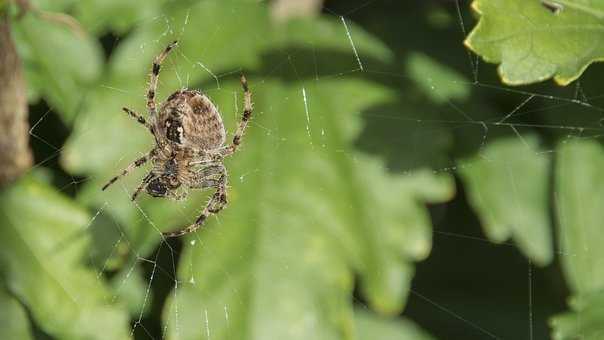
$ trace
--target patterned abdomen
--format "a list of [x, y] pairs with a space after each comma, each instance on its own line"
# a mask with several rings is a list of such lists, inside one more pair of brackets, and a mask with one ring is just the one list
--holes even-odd
[[205, 150], [212, 150], [220, 147], [225, 143], [226, 134], [223, 122], [219, 112], [207, 96], [197, 91], [191, 90], [181, 90], [172, 94], [162, 106], [158, 115], [158, 121], [159, 127], [165, 137], [170, 141], [181, 146]]

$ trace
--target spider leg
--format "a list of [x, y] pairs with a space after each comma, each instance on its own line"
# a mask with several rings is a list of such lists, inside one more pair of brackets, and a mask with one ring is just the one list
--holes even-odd
[[150, 130], [152, 130], [152, 126], [146, 121], [144, 117], [134, 111], [125, 107], [121, 109], [127, 113], [127, 114], [133, 118], [139, 123], [143, 125], [149, 129]]
[[188, 187], [196, 189], [202, 189], [212, 187], [218, 188], [221, 183], [222, 177], [226, 175], [226, 168], [221, 164], [214, 164], [209, 166], [208, 166], [199, 171], [194, 172], [188, 176]]
[[157, 114], [156, 109], [155, 97], [157, 86], [158, 78], [161, 66], [161, 64], [171, 50], [177, 45], [177, 41], [173, 41], [156, 57], [152, 65], [152, 72], [150, 78], [150, 83], [149, 88], [147, 92], [147, 106], [150, 116], [153, 117]]
[[135, 201], [136, 198], [142, 189], [154, 178], [155, 178], [155, 174], [152, 172], [150, 172], [141, 182], [137, 188], [134, 192], [131, 198], [131, 201]]
[[227, 204], [227, 193], [226, 189], [227, 181], [226, 171], [224, 169], [220, 178], [216, 184], [216, 191], [210, 199], [201, 214], [193, 224], [183, 229], [177, 231], [162, 233], [166, 238], [177, 237], [194, 232], [201, 227], [202, 227], [206, 219], [213, 214], [219, 213]]
[[139, 167], [147, 162], [152, 156], [155, 152], [155, 149], [154, 149], [150, 151], [150, 152], [143, 156], [137, 159], [126, 167], [122, 172], [122, 173], [116, 176], [111, 179], [103, 186], [101, 190], [105, 190], [116, 181], [120, 178], [126, 175], [133, 170], [138, 167]]
[[237, 129], [233, 137], [232, 143], [228, 146], [221, 150], [222, 156], [228, 156], [236, 152], [241, 142], [244, 133], [252, 114], [253, 110], [252, 95], [249, 89], [247, 81], [243, 74], [240, 79], [244, 94], [244, 109], [241, 120]]

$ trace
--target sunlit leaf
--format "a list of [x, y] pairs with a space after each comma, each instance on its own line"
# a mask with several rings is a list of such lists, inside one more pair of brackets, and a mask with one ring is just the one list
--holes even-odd
[[48, 186], [31, 179], [23, 179], [22, 181], [2, 193], [0, 197], [0, 237], [2, 243], [0, 250], [0, 272], [6, 283], [7, 289], [27, 307], [36, 323], [47, 333], [61, 339], [127, 339], [129, 333], [126, 313], [117, 305], [111, 304], [109, 291], [101, 278], [83, 265], [88, 243], [85, 230], [90, 217], [86, 212]]
[[[324, 339], [351, 338], [353, 330], [349, 297], [354, 272], [361, 276], [363, 290], [373, 307], [384, 313], [396, 313], [402, 308], [413, 271], [412, 260], [426, 257], [430, 249], [431, 237], [428, 214], [422, 203], [442, 201], [452, 195], [452, 184], [448, 176], [436, 177], [430, 173], [417, 172], [407, 176], [387, 174], [376, 160], [350, 150], [350, 143], [359, 130], [357, 112], [366, 105], [389, 98], [390, 94], [382, 88], [366, 83], [349, 80], [345, 82], [327, 81], [307, 86], [267, 83], [255, 89], [258, 114], [246, 137], [245, 148], [230, 163], [233, 195], [230, 206], [219, 219], [208, 224], [207, 230], [189, 238], [192, 243], [185, 249], [179, 270], [181, 284], [166, 311], [172, 338], [261, 339], [269, 337], [295, 339]], [[306, 119], [302, 88], [307, 95], [310, 120]], [[174, 309], [180, 310], [176, 320]]]
[[487, 236], [495, 242], [503, 242], [512, 237], [524, 253], [538, 264], [543, 265], [550, 263], [553, 255], [550, 222], [548, 217], [549, 191], [549, 154], [541, 152], [537, 138], [531, 134], [521, 137], [516, 136], [497, 139], [490, 143], [476, 156], [460, 162], [459, 171], [465, 183], [470, 203], [477, 211]]
[[590, 63], [604, 59], [604, 44], [600, 42], [601, 27], [604, 22], [604, 3], [595, 1], [567, 0], [528, 1], [524, 0], [475, 0], [471, 5], [480, 16], [480, 20], [465, 42], [467, 46], [481, 56], [485, 61], [500, 64], [498, 69], [503, 82], [514, 85], [533, 83], [553, 77], [557, 83], [565, 85], [578, 78]]

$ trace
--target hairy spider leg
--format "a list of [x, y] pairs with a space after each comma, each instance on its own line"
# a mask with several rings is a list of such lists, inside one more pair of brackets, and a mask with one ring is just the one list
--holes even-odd
[[155, 130], [152, 124], [148, 123], [144, 117], [136, 112], [128, 108], [124, 107], [122, 109], [130, 116], [136, 120], [139, 123], [143, 125], [148, 128], [148, 129], [154, 137], [155, 140], [157, 145], [161, 147], [163, 145], [155, 132]]
[[150, 157], [155, 151], [155, 149], [154, 149], [150, 151], [150, 152], [143, 156], [137, 159], [133, 162], [128, 165], [122, 172], [122, 173], [114, 177], [110, 180], [102, 187], [102, 191], [106, 190], [106, 189], [120, 178], [127, 175], [128, 173], [144, 164], [148, 161]]
[[139, 123], [143, 125], [152, 131], [152, 126], [147, 122], [143, 116], [132, 110], [128, 108], [124, 107], [121, 109], [133, 118]]
[[131, 200], [131, 201], [135, 201], [136, 198], [141, 191], [142, 190], [147, 186], [149, 182], [155, 178], [157, 176], [152, 172], [151, 172], [145, 176], [137, 188], [132, 195]]
[[194, 232], [203, 226], [206, 219], [213, 214], [219, 213], [227, 204], [227, 193], [226, 189], [227, 183], [227, 178], [226, 169], [223, 168], [223, 173], [216, 186], [216, 191], [206, 205], [201, 214], [194, 223], [186, 228], [176, 231], [162, 233], [164, 237], [169, 238], [182, 236]]
[[147, 106], [149, 113], [150, 117], [155, 117], [157, 113], [155, 99], [157, 84], [161, 66], [161, 64], [167, 56], [172, 49], [177, 46], [178, 41], [173, 41], [156, 57], [152, 65], [152, 70], [150, 78], [150, 83], [149, 88], [147, 94]]
[[244, 95], [244, 108], [241, 120], [238, 127], [233, 136], [232, 144], [228, 146], [221, 150], [222, 156], [228, 156], [236, 152], [241, 142], [244, 133], [253, 112], [252, 94], [249, 89], [247, 81], [244, 75], [241, 75], [240, 81], [243, 89]]

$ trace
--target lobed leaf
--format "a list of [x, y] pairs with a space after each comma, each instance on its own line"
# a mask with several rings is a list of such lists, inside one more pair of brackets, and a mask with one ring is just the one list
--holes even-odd
[[[406, 176], [387, 174], [377, 160], [352, 151], [343, 152], [358, 131], [353, 113], [372, 103], [387, 99], [390, 95], [385, 89], [362, 81], [325, 81], [315, 84], [286, 84], [270, 81], [255, 89], [258, 115], [254, 117], [254, 128], [246, 135], [245, 148], [230, 162], [231, 178], [244, 180], [232, 182], [230, 207], [216, 220], [212, 220], [205, 230], [191, 236], [182, 258], [178, 274], [181, 282], [165, 311], [170, 338], [261, 339], [269, 337], [295, 339], [348, 339], [353, 337], [353, 321], [349, 295], [353, 288], [353, 273], [360, 275], [364, 293], [374, 308], [383, 313], [398, 313], [403, 306], [413, 272], [412, 261], [426, 256], [430, 249], [431, 233], [424, 203], [447, 200], [453, 192], [450, 178], [419, 172]], [[311, 118], [306, 120], [302, 87], [307, 96]]]
[[597, 1], [573, 0], [549, 0], [545, 1], [529, 0], [474, 0], [471, 7], [479, 14], [480, 20], [465, 41], [466, 46], [482, 57], [487, 62], [500, 64], [498, 70], [503, 82], [512, 85], [519, 85], [537, 82], [553, 77], [558, 84], [566, 85], [579, 77], [591, 63], [604, 59], [604, 42], [601, 38], [604, 27], [604, 5]]

